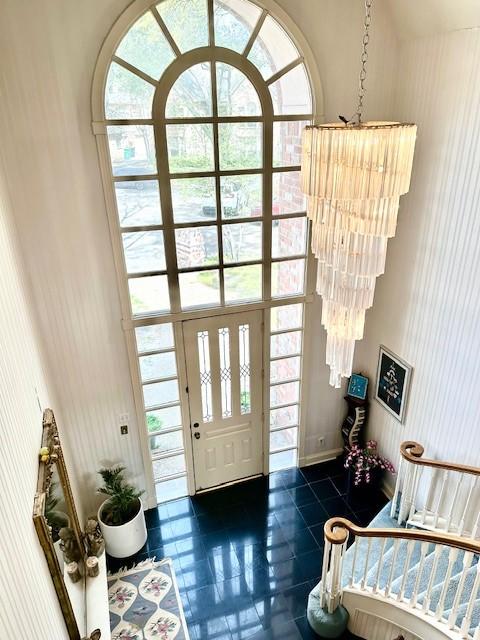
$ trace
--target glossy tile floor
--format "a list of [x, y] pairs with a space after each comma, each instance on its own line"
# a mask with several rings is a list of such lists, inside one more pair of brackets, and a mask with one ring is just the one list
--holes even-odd
[[169, 557], [173, 560], [191, 640], [301, 640], [317, 638], [308, 626], [305, 614], [308, 593], [319, 579], [323, 552], [323, 524], [330, 516], [343, 515], [365, 526], [386, 502], [384, 494], [369, 493], [367, 501], [350, 499], [345, 492], [345, 474], [340, 461], [332, 461], [301, 469], [291, 469], [198, 496], [168, 502], [146, 512], [148, 531], [148, 542], [139, 554], [126, 560], [108, 559], [109, 570], [116, 571], [120, 566], [131, 565], [149, 557]]

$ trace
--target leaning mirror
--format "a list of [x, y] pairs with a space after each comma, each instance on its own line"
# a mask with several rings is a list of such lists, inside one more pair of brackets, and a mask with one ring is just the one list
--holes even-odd
[[67, 472], [54, 415], [50, 409], [46, 409], [43, 415], [43, 430], [38, 475], [37, 492], [35, 496], [33, 518], [36, 530], [49, 568], [65, 620], [70, 640], [81, 640], [86, 632], [84, 549], [81, 531]]

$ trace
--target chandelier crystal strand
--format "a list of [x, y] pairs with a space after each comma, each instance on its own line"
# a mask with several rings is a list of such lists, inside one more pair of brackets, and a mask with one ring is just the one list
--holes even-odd
[[323, 298], [322, 322], [327, 332], [326, 360], [331, 369], [330, 384], [338, 388], [342, 377], [349, 377], [352, 372], [355, 342], [363, 337], [366, 310], [373, 305], [376, 278], [384, 272], [388, 238], [395, 236], [400, 196], [409, 190], [416, 134], [416, 125], [393, 122], [361, 122], [369, 35], [371, 0], [367, 0], [361, 67], [359, 100], [356, 115], [357, 122], [343, 124], [335, 123], [307, 127], [303, 134], [302, 177], [303, 190], [307, 197], [307, 214], [312, 223], [311, 242], [312, 250], [318, 261], [317, 291]]

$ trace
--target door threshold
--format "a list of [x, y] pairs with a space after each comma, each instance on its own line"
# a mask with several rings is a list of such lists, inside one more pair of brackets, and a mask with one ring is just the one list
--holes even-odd
[[200, 489], [196, 491], [194, 495], [205, 494], [219, 489], [224, 488], [238, 484], [244, 482], [262, 477], [264, 477], [264, 473], [262, 473], [251, 476], [249, 476], [218, 485], [204, 489]]

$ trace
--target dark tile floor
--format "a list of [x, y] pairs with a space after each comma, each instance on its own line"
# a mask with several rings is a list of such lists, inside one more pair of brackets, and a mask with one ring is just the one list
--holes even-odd
[[320, 578], [323, 548], [323, 524], [332, 515], [343, 515], [365, 526], [387, 500], [382, 494], [370, 494], [367, 501], [347, 497], [343, 465], [337, 460], [300, 469], [290, 469], [205, 494], [168, 502], [146, 512], [149, 539], [144, 548], [134, 557], [124, 560], [107, 559], [109, 570], [115, 571], [122, 566], [130, 566], [148, 557], [169, 557], [173, 560], [191, 640], [303, 640], [317, 638], [310, 629], [305, 614], [308, 593]]

